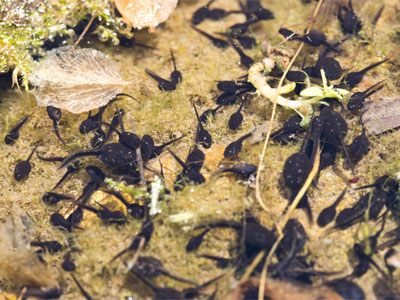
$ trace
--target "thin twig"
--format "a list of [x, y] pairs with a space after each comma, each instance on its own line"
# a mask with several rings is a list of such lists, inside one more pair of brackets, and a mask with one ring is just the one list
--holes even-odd
[[[277, 103], [278, 98], [280, 89], [287, 74], [292, 67], [294, 63], [301, 51], [304, 45], [304, 42], [301, 42], [295, 54], [292, 58], [288, 66], [285, 70], [277, 86], [275, 95], [273, 103], [273, 109], [266, 138], [264, 143], [262, 152], [257, 171], [256, 178], [256, 197], [261, 207], [266, 211], [269, 211], [264, 203], [260, 193], [260, 179], [263, 161], [264, 161], [265, 155], [272, 129], [272, 125], [275, 120], [275, 118]], [[318, 2], [318, 3], [314, 11], [311, 19], [307, 28], [306, 33], [307, 34], [310, 32], [312, 24], [314, 21], [323, 2], [323, 0]]]
[[[319, 145], [318, 145], [313, 167], [305, 183], [284, 216], [283, 220], [277, 229], [279, 236], [270, 251], [265, 261], [261, 275], [259, 287], [258, 299], [260, 300], [264, 299], [267, 270], [269, 264], [276, 249], [283, 237], [282, 230], [289, 219], [292, 213], [296, 208], [299, 202], [307, 190], [313, 179], [317, 173], [319, 168]], [[261, 170], [269, 140], [270, 135], [272, 130], [272, 126], [269, 126], [258, 168], [256, 178], [256, 197], [263, 210], [268, 211], [266, 206], [263, 201], [260, 192], [260, 178]], [[305, 43], [301, 42], [295, 54], [291, 60], [288, 66], [285, 70], [278, 84], [273, 103], [273, 109], [270, 121], [270, 125], [272, 125], [275, 119], [276, 107], [280, 89], [287, 74], [293, 65], [296, 59], [300, 53]], [[320, 0], [318, 3], [314, 11], [306, 31], [307, 35], [310, 31], [313, 23], [324, 0]]]
[[84, 30], [78, 38], [74, 45], [75, 50], [76, 49], [78, 45], [83, 38], [86, 34], [93, 22], [96, 16], [96, 13], [94, 13], [86, 26]]

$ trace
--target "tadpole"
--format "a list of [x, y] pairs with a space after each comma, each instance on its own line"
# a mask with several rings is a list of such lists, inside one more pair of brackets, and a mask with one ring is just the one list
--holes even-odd
[[320, 116], [323, 121], [323, 135], [329, 143], [334, 144], [340, 144], [344, 151], [348, 162], [354, 174], [354, 167], [352, 163], [349, 155], [344, 143], [344, 139], [347, 133], [348, 129], [347, 124], [345, 120], [340, 114], [336, 112], [330, 107], [326, 107], [321, 110]]
[[365, 73], [372, 69], [389, 60], [390, 59], [385, 59], [381, 61], [370, 65], [359, 71], [353, 72], [351, 72], [344, 76], [344, 77], [341, 82], [342, 87], [347, 85], [350, 89], [354, 88], [357, 84], [361, 82]]
[[352, 94], [347, 104], [347, 109], [350, 111], [356, 111], [361, 109], [364, 105], [365, 99], [367, 98], [378, 91], [384, 87], [384, 85], [378, 86], [384, 81], [381, 81], [373, 85], [364, 91], [362, 92], [356, 92]]
[[125, 165], [136, 161], [136, 152], [119, 143], [111, 143], [105, 145], [99, 149], [94, 151], [87, 151], [77, 152], [65, 158], [61, 165], [58, 169], [62, 168], [75, 158], [86, 156], [98, 156], [101, 161], [106, 165], [111, 167], [115, 167]]
[[70, 196], [67, 195], [50, 192], [47, 192], [43, 195], [42, 200], [46, 203], [51, 204], [55, 204], [61, 201], [66, 200], [73, 200], [74, 198]]
[[244, 135], [235, 141], [231, 143], [225, 148], [224, 153], [224, 158], [230, 158], [236, 155], [241, 151], [242, 147], [243, 141], [251, 136], [252, 136], [252, 132], [251, 132]]
[[203, 241], [204, 237], [210, 230], [211, 229], [207, 228], [200, 233], [192, 237], [189, 241], [186, 246], [186, 252], [192, 252], [198, 249], [198, 248], [201, 244]]
[[48, 115], [53, 122], [53, 127], [56, 135], [59, 140], [64, 144], [65, 144], [65, 142], [61, 137], [59, 133], [58, 125], [58, 121], [59, 121], [62, 115], [62, 114], [60, 109], [53, 106], [47, 106], [46, 108]]
[[201, 7], [194, 12], [192, 16], [191, 22], [193, 25], [197, 25], [199, 24], [207, 18], [209, 17], [210, 13], [209, 6], [216, 0], [210, 0], [206, 5]]
[[31, 170], [31, 167], [30, 160], [35, 151], [39, 145], [39, 143], [37, 143], [31, 152], [26, 160], [18, 162], [15, 167], [14, 172], [14, 179], [18, 181], [20, 181], [26, 178], [29, 174]]
[[56, 184], [52, 189], [53, 190], [57, 188], [69, 175], [76, 172], [80, 170], [83, 165], [80, 160], [77, 160], [75, 161], [67, 167], [67, 171], [65, 173], [62, 177]]
[[71, 272], [76, 270], [76, 266], [74, 262], [72, 261], [71, 256], [71, 251], [68, 252], [68, 253], [64, 255], [63, 261], [61, 267], [62, 265], [63, 270], [68, 271], [66, 272]]
[[159, 90], [164, 91], [172, 91], [176, 89], [176, 84], [168, 80], [162, 78], [149, 69], [145, 69], [145, 72], [151, 77], [158, 82], [158, 86]]
[[125, 199], [121, 193], [111, 190], [107, 190], [103, 191], [114, 196], [124, 204], [126, 208], [129, 215], [136, 219], [143, 219], [144, 215], [145, 208], [143, 206], [136, 203], [130, 203]]
[[245, 177], [249, 177], [250, 175], [255, 173], [257, 170], [257, 166], [247, 163], [238, 163], [232, 166], [223, 168], [217, 171], [213, 174], [213, 176], [217, 174], [222, 173], [230, 172], [245, 176]]
[[174, 189], [175, 191], [179, 191], [188, 183], [201, 184], [205, 182], [205, 179], [203, 175], [195, 168], [193, 168], [184, 163], [177, 155], [170, 150], [168, 149], [170, 153], [174, 158], [181, 166], [183, 169], [181, 173], [176, 177], [174, 184]]
[[221, 104], [216, 107], [212, 109], [208, 109], [203, 112], [200, 116], [200, 119], [201, 123], [206, 124], [208, 119], [210, 119], [215, 116], [215, 115], [220, 108], [224, 106], [224, 104]]
[[240, 58], [240, 64], [246, 67], [246, 68], [250, 68], [250, 67], [254, 62], [254, 60], [245, 54], [239, 45], [235, 44], [237, 43], [233, 41], [232, 38], [228, 37], [228, 38], [236, 52], [239, 54]]
[[243, 116], [241, 112], [242, 109], [244, 104], [247, 102], [247, 98], [245, 98], [242, 102], [238, 109], [235, 113], [230, 116], [228, 123], [231, 130], [236, 130], [241, 124], [243, 120]]
[[150, 159], [155, 149], [154, 140], [150, 135], [146, 134], [142, 136], [140, 149], [142, 158], [143, 158], [143, 161], [146, 162]]
[[195, 142], [207, 149], [211, 147], [212, 143], [212, 138], [209, 132], [204, 128], [200, 118], [196, 107], [193, 101], [192, 104], [194, 108], [196, 116], [198, 123], [197, 125], [198, 127]]
[[154, 149], [151, 155], [151, 158], [154, 158], [160, 155], [161, 155], [162, 152], [164, 148], [180, 140], [186, 136], [184, 135], [183, 135], [179, 137], [166, 142], [160, 145], [158, 145], [154, 146]]
[[229, 45], [230, 44], [226, 41], [222, 39], [217, 38], [207, 33], [202, 30], [199, 29], [192, 25], [191, 27], [199, 33], [209, 39], [214, 45], [215, 46], [219, 48], [224, 49], [228, 47]]
[[321, 211], [317, 219], [317, 223], [319, 227], [324, 227], [334, 220], [334, 219], [336, 215], [336, 208], [338, 204], [342, 201], [347, 190], [347, 188], [345, 188], [339, 196], [334, 202], [333, 204], [328, 207], [327, 207]]
[[13, 143], [19, 138], [20, 134], [19, 132], [22, 127], [27, 121], [29, 118], [29, 116], [26, 116], [20, 120], [9, 132], [5, 137], [5, 143], [8, 145]]
[[170, 50], [171, 57], [173, 64], [174, 70], [171, 74], [170, 76], [170, 80], [173, 84], [177, 85], [178, 83], [182, 82], [182, 73], [179, 71], [177, 69], [175, 59], [172, 50]]
[[[341, 5], [339, 6], [339, 10], [337, 16], [340, 22], [342, 30], [344, 33], [353, 34], [358, 34], [358, 32], [362, 29], [362, 25], [355, 12], [354, 11], [352, 4], [352, 0], [348, 0], [348, 8]], [[345, 12], [344, 17], [343, 14], [343, 9]]]
[[106, 222], [110, 224], [124, 225], [127, 221], [126, 217], [123, 213], [123, 212], [118, 210], [114, 211], [112, 211], [106, 207], [100, 204], [99, 205], [103, 208], [101, 209], [96, 209], [90, 206], [79, 203], [77, 203], [78, 206], [84, 209], [92, 212], [96, 214], [101, 220]]

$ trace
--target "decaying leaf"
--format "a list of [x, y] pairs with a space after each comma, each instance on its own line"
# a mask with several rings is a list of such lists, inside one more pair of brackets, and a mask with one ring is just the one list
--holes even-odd
[[31, 235], [34, 230], [32, 220], [16, 205], [11, 209], [11, 213], [5, 223], [0, 223], [0, 281], [6, 281], [11, 285], [15, 287], [27, 286], [34, 287], [40, 287], [53, 286], [57, 283], [51, 276], [47, 268], [38, 258], [30, 246]]
[[75, 49], [71, 46], [66, 46], [50, 50], [45, 57], [35, 68], [30, 78], [30, 82], [35, 86], [31, 92], [35, 95], [39, 106], [52, 106], [75, 113], [82, 113], [105, 105], [111, 100], [126, 86], [131, 83], [123, 80], [115, 63], [112, 62], [110, 58], [101, 52], [91, 48]]
[[365, 102], [364, 109], [361, 120], [364, 125], [371, 134], [377, 135], [386, 131], [400, 127], [400, 98], [382, 98], [375, 101], [371, 101]]
[[178, 0], [115, 0], [116, 6], [118, 10], [121, 14], [125, 23], [138, 29], [149, 27], [151, 32], [153, 32], [155, 27], [166, 20], [176, 7]]

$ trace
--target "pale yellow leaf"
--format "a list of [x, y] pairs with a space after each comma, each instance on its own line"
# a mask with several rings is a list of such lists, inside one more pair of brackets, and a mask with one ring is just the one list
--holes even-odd
[[155, 30], [153, 29], [161, 23], [166, 21], [169, 16], [173, 11], [177, 4], [178, 0], [115, 0], [116, 6], [118, 10], [121, 14], [125, 23], [138, 29], [149, 27], [151, 32]]
[[66, 46], [49, 51], [45, 57], [36, 67], [30, 77], [30, 82], [35, 86], [31, 92], [35, 95], [39, 106], [52, 106], [75, 113], [81, 113], [104, 106], [126, 87], [130, 82], [123, 80], [115, 63], [107, 56], [101, 52], [91, 48], [75, 49], [71, 46]]

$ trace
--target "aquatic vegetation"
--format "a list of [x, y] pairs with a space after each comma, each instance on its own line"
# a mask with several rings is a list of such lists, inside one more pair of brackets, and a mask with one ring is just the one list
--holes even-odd
[[21, 76], [23, 86], [27, 89], [30, 74], [32, 70], [35, 56], [41, 56], [45, 53], [41, 47], [48, 45], [56, 46], [68, 43], [75, 36], [80, 34], [91, 15], [96, 14], [98, 21], [97, 27], [92, 31], [103, 41], [111, 39], [115, 45], [119, 43], [118, 35], [132, 37], [131, 28], [125, 24], [121, 18], [116, 16], [113, 10], [113, 1], [108, 0], [104, 1], [96, 0], [83, 1], [67, 0], [53, 0], [44, 2], [35, 0], [28, 1], [22, 0], [0, 0], [0, 68], [0, 72], [7, 72], [13, 69], [15, 83], [18, 83], [17, 75]]

